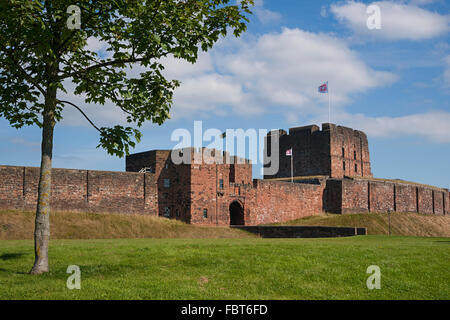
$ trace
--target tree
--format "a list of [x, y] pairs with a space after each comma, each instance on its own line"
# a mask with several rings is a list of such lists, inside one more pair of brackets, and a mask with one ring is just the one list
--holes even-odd
[[[208, 51], [219, 38], [232, 31], [235, 36], [240, 36], [245, 30], [253, 0], [240, 0], [233, 6], [229, 0], [141, 0], [1, 0], [0, 8], [0, 115], [8, 120], [13, 127], [20, 128], [26, 125], [38, 125], [42, 130], [41, 162], [35, 225], [35, 261], [30, 273], [37, 274], [48, 272], [48, 246], [50, 234], [49, 216], [50, 212], [52, 154], [54, 126], [62, 119], [62, 112], [65, 107], [75, 107], [99, 132], [99, 147], [106, 149], [108, 153], [122, 157], [140, 140], [141, 134], [138, 129], [146, 120], [161, 125], [169, 116], [173, 93], [179, 82], [175, 80], [168, 80], [163, 76], [161, 58], [171, 56], [194, 63], [197, 59], [199, 50]], [[68, 80], [75, 85], [74, 94], [83, 95], [86, 103], [105, 104], [108, 100], [125, 113], [127, 122], [136, 127], [118, 126], [97, 128], [80, 107], [69, 101], [59, 99], [59, 93], [66, 91]], [[107, 56], [97, 54], [86, 45], [89, 38], [107, 43]], [[146, 69], [136, 77], [129, 76], [126, 71], [131, 65], [140, 65]]]

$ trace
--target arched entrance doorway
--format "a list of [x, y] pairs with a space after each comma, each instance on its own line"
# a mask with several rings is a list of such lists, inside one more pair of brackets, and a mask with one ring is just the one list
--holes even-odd
[[242, 205], [237, 201], [235, 201], [230, 204], [229, 208], [230, 214], [230, 225], [244, 225], [244, 211]]

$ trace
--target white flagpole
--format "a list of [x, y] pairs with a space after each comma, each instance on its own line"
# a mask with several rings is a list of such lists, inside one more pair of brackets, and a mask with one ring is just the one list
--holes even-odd
[[329, 100], [329, 106], [328, 110], [329, 108], [328, 113], [329, 113], [328, 116], [329, 123], [331, 123], [331, 92], [330, 88], [328, 84], [328, 83], [327, 81], [327, 85]]
[[293, 183], [293, 149], [291, 146], [291, 183]]

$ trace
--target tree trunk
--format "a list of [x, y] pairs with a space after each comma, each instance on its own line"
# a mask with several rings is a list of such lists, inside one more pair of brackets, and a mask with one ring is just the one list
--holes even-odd
[[50, 211], [51, 189], [52, 156], [53, 142], [53, 134], [55, 122], [54, 115], [56, 104], [56, 96], [57, 88], [49, 86], [47, 90], [47, 94], [45, 98], [45, 108], [43, 114], [42, 144], [41, 149], [41, 159], [40, 176], [38, 192], [38, 200], [36, 213], [34, 239], [35, 241], [35, 260], [34, 265], [30, 272], [32, 274], [40, 274], [49, 271], [48, 254], [48, 249], [50, 234], [50, 223], [49, 219]]

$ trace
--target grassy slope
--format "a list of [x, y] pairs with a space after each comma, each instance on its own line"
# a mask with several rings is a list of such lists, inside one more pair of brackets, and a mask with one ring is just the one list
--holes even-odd
[[[178, 221], [155, 217], [129, 214], [97, 214], [75, 213], [58, 213], [51, 214], [52, 239], [100, 239], [123, 238], [247, 238], [255, 236], [241, 231], [224, 227], [204, 227], [189, 225]], [[438, 216], [401, 213], [391, 213], [391, 231], [393, 235], [418, 236], [450, 237], [450, 216]], [[369, 234], [375, 235], [388, 234], [388, 219], [387, 214], [350, 214], [342, 215], [328, 214], [310, 217], [283, 223], [283, 225], [313, 225], [359, 227], [367, 227]], [[9, 239], [13, 240], [32, 239], [34, 227], [34, 213], [30, 212], [6, 211], [0, 211], [0, 239]]]
[[[64, 213], [59, 212], [51, 214], [50, 220], [51, 226], [51, 239], [99, 239], [122, 238], [250, 238], [255, 236], [245, 232], [225, 227], [205, 227], [189, 225], [175, 220], [149, 216], [126, 214], [100, 214], [78, 213]], [[33, 239], [34, 225], [35, 214], [30, 212], [6, 211], [0, 211], [0, 239]]]
[[[85, 240], [52, 240], [50, 252], [51, 273], [40, 276], [27, 275], [33, 261], [33, 243], [29, 240], [0, 240], [0, 299], [450, 299], [449, 279], [450, 243], [448, 238], [428, 238], [366, 236], [360, 237], [325, 239], [143, 239]], [[81, 267], [81, 290], [67, 290], [66, 285], [67, 277], [66, 270], [72, 263]], [[366, 286], [367, 277], [366, 270], [369, 265], [378, 265], [381, 269], [381, 290], [368, 290]]]
[[[441, 216], [425, 215], [410, 213], [391, 213], [391, 234], [395, 235], [414, 236], [431, 236], [450, 237], [450, 216]], [[377, 235], [388, 234], [388, 214], [364, 213], [366, 214], [347, 214], [341, 215], [331, 214], [327, 214], [300, 219], [281, 224], [284, 225], [305, 225], [328, 226], [366, 227], [368, 230], [368, 234]]]

